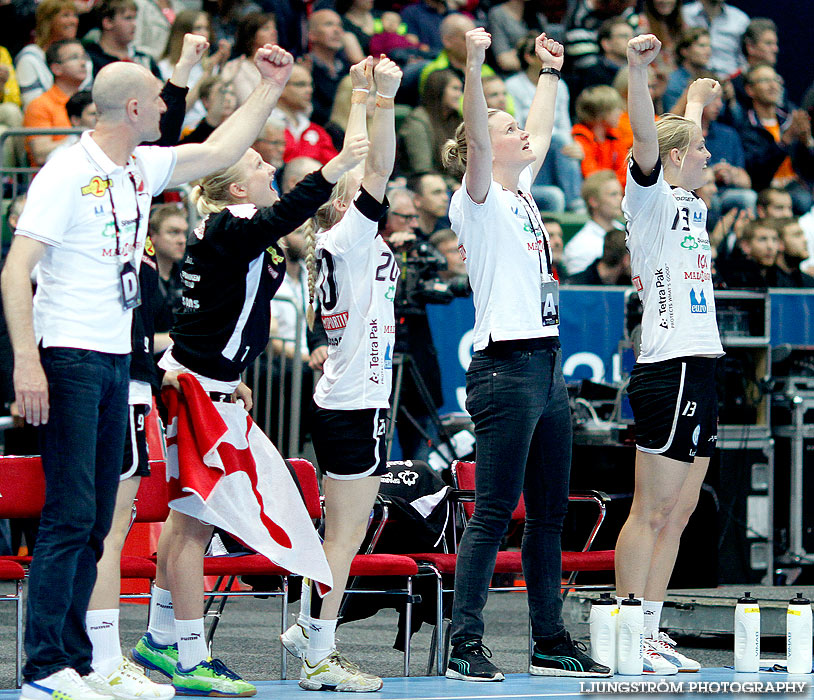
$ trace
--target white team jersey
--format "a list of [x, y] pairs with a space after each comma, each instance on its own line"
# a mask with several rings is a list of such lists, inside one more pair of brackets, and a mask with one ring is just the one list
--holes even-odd
[[683, 356], [718, 356], [723, 354], [717, 326], [711, 272], [711, 250], [706, 227], [707, 207], [694, 193], [666, 184], [660, 160], [650, 177], [645, 178], [637, 167], [630, 165], [622, 207], [627, 223], [627, 246], [630, 252], [632, 281], [643, 303], [642, 340], [638, 363], [651, 363]]
[[[120, 272], [123, 264], [129, 261], [139, 268], [147, 230], [151, 199], [165, 188], [174, 170], [176, 158], [173, 148], [137, 147], [124, 166], [115, 164], [93, 139], [90, 132], [84, 132], [79, 141], [50, 160], [32, 180], [26, 205], [20, 217], [16, 233], [46, 244], [45, 252], [37, 267], [37, 290], [32, 308], [36, 340], [44, 346], [70, 347], [117, 354], [130, 354], [132, 312], [122, 309]], [[112, 209], [114, 205], [119, 230], [117, 237]]]
[[485, 349], [491, 337], [494, 341], [515, 340], [559, 335], [558, 326], [544, 326], [542, 321], [541, 282], [553, 279], [548, 273], [545, 250], [549, 250], [548, 237], [536, 206], [530, 195], [532, 170], [530, 166], [521, 173], [518, 184], [519, 195], [509, 191], [493, 180], [483, 204], [475, 203], [466, 192], [466, 178], [451, 198], [449, 215], [452, 227], [459, 239], [459, 250], [465, 262], [473, 292], [476, 315], [473, 342], [475, 351]]
[[328, 338], [328, 356], [314, 395], [315, 404], [325, 409], [350, 410], [389, 407], [392, 378], [392, 362], [395, 337], [394, 301], [399, 270], [394, 254], [377, 233], [378, 223], [363, 214], [354, 202], [337, 225], [317, 235], [316, 254], [318, 265], [317, 289], [323, 322]]

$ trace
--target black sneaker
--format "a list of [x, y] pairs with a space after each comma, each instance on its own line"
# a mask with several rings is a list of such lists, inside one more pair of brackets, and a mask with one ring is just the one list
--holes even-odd
[[459, 643], [453, 647], [445, 674], [447, 678], [468, 681], [484, 682], [504, 680], [504, 675], [489, 659], [492, 655], [491, 651], [484, 645], [480, 639], [475, 639]]
[[529, 671], [531, 675], [550, 676], [595, 677], [606, 677], [611, 676], [611, 669], [597, 663], [586, 654], [587, 648], [582, 642], [574, 642], [566, 631], [564, 639], [552, 647], [542, 650], [539, 643], [535, 644]]

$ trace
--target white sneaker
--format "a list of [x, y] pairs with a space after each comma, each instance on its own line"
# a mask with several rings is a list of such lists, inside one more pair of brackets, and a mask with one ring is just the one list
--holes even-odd
[[106, 692], [113, 697], [123, 700], [169, 700], [175, 696], [175, 690], [172, 685], [155, 683], [146, 676], [142, 669], [126, 658], [122, 658], [120, 665], [106, 677], [95, 671], [82, 679], [92, 688], [101, 693]]
[[307, 660], [303, 659], [299, 683], [300, 687], [306, 690], [330, 690], [342, 692], [374, 692], [380, 690], [383, 684], [382, 679], [376, 676], [362, 672], [356, 665], [347, 661], [338, 652], [334, 651], [328, 656], [314, 665], [309, 664]]
[[285, 649], [290, 653], [300, 659], [303, 659], [308, 649], [308, 637], [304, 629], [301, 625], [295, 623], [280, 635], [280, 640]]
[[654, 648], [647, 642], [651, 641], [645, 637], [643, 647], [643, 673], [655, 675], [674, 675], [678, 673], [678, 667], [665, 658]]
[[73, 668], [64, 668], [42, 679], [34, 681], [23, 683], [19, 700], [109, 700], [113, 695], [109, 693], [101, 694], [89, 686]]
[[700, 663], [678, 652], [675, 648], [676, 642], [672, 639], [664, 632], [659, 632], [656, 637], [645, 637], [644, 642], [657, 652], [665, 659], [677, 667], [679, 672], [698, 672], [701, 668]]

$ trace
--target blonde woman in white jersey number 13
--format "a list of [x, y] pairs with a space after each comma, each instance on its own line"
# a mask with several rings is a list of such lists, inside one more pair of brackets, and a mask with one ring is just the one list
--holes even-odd
[[628, 44], [630, 118], [634, 140], [623, 204], [633, 282], [643, 303], [642, 342], [628, 390], [636, 424], [635, 490], [630, 514], [616, 545], [616, 595], [642, 597], [645, 617], [644, 673], [662, 675], [698, 671], [701, 665], [676, 651], [674, 642], [659, 629], [661, 609], [683, 531], [697, 503], [700, 490], [717, 438], [717, 402], [715, 390], [715, 359], [723, 354], [717, 327], [711, 275], [711, 250], [706, 228], [707, 208], [693, 191], [705, 183], [704, 172], [709, 156], [700, 127], [703, 108], [720, 93], [720, 85], [712, 79], [697, 79], [689, 88], [685, 116], [665, 115], [656, 124], [647, 82], [647, 68], [660, 51], [660, 42], [653, 34], [634, 37]]

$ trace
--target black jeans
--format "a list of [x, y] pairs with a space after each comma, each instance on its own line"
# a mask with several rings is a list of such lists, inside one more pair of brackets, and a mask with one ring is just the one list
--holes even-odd
[[50, 409], [48, 422], [40, 428], [40, 446], [46, 483], [45, 500], [30, 571], [25, 639], [27, 661], [23, 672], [26, 679], [36, 681], [69, 666], [84, 676], [91, 671], [92, 646], [84, 628], [87, 607], [96, 579], [96, 564], [102, 553], [104, 539], [110, 529], [121, 470], [127, 422], [129, 355], [117, 355], [70, 348], [46, 348], [41, 351], [42, 364], [48, 380]]
[[474, 421], [476, 440], [476, 502], [474, 511], [461, 540], [456, 571], [452, 624], [452, 644], [482, 638], [484, 629], [482, 613], [498, 550], [521, 492], [525, 497], [526, 520], [522, 546], [523, 569], [527, 585], [533, 637], [537, 640], [553, 639], [565, 631], [561, 616], [561, 534], [568, 501], [572, 437], [571, 416], [562, 370], [559, 342], [554, 339], [543, 349], [494, 354], [475, 352], [467, 373], [467, 410]]

